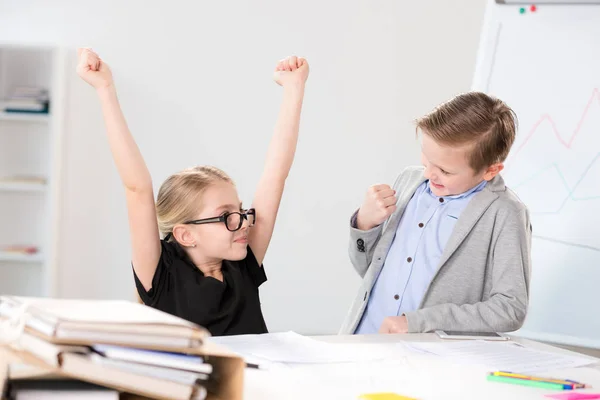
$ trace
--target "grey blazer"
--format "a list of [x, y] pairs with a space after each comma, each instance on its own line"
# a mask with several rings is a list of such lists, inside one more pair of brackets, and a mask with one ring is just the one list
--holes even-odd
[[[405, 314], [408, 321], [409, 332], [428, 332], [439, 330], [511, 332], [521, 327], [525, 318], [528, 304], [531, 263], [531, 240], [532, 230], [527, 208], [505, 185], [503, 179], [498, 175], [473, 197], [459, 218], [444, 250], [436, 272], [421, 302], [419, 309]], [[411, 167], [404, 170], [398, 177], [393, 187], [398, 194], [397, 209], [383, 224], [368, 231], [362, 231], [351, 227], [349, 253], [352, 264], [363, 280], [357, 295], [340, 330], [339, 334], [353, 334], [364, 312], [374, 285], [384, 263], [404, 210], [418, 186], [425, 181], [422, 167]]]

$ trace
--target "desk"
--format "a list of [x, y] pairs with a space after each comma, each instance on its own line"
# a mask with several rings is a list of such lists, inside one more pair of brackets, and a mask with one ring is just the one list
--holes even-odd
[[[549, 399], [543, 395], [558, 392], [514, 385], [487, 382], [485, 378], [489, 371], [480, 367], [452, 365], [444, 361], [436, 360], [429, 356], [412, 355], [393, 363], [369, 363], [367, 372], [364, 367], [341, 366], [333, 375], [330, 366], [319, 366], [303, 367], [286, 370], [262, 370], [246, 369], [244, 388], [244, 399], [253, 400], [286, 399], [356, 399], [356, 390], [361, 390], [365, 387], [379, 388], [386, 385], [378, 378], [384, 374], [388, 377], [387, 381], [394, 380], [395, 392], [424, 399], [491, 399], [508, 399], [512, 400]], [[315, 339], [333, 343], [395, 343], [403, 341], [442, 341], [436, 334], [407, 334], [399, 335], [314, 336]], [[589, 367], [550, 371], [541, 375], [578, 380], [594, 387], [587, 392], [600, 393], [600, 358], [598, 362]], [[566, 354], [574, 354], [567, 350], [525, 339], [513, 337], [513, 341], [537, 349]], [[339, 388], [323, 390], [321, 386], [317, 388], [310, 382], [313, 375], [324, 381], [326, 376], [332, 377], [330, 382]], [[356, 382], [364, 373], [373, 375], [373, 379], [365, 385]]]

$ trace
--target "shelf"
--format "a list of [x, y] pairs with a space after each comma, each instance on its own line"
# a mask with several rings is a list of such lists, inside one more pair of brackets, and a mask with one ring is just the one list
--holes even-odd
[[[66, 126], [65, 109], [69, 86], [71, 51], [63, 46], [36, 46], [0, 43], [0, 202], [3, 227], [0, 231], [0, 293], [5, 292], [40, 297], [59, 296], [58, 268], [53, 254], [58, 250], [56, 238], [60, 233], [61, 219], [59, 213], [63, 204], [61, 200], [63, 193], [57, 189], [61, 187], [61, 170]], [[36, 105], [48, 101], [48, 108]], [[27, 112], [28, 109], [45, 111], [41, 112]], [[37, 99], [30, 103], [27, 99]]]
[[0, 181], [0, 191], [26, 192], [44, 192], [46, 189], [46, 184], [40, 183], [16, 182], [4, 182]]
[[39, 253], [33, 254], [27, 254], [12, 252], [6, 252], [0, 251], [0, 262], [14, 262], [35, 263], [39, 263], [44, 261], [43, 255]]
[[50, 119], [50, 114], [24, 113], [8, 112], [0, 111], [0, 121], [4, 120], [7, 121], [35, 122], [38, 123], [47, 123]]

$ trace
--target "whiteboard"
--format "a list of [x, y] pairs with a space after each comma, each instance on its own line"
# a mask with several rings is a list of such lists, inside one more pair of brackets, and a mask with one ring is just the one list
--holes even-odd
[[525, 324], [516, 334], [534, 339], [581, 346], [600, 348], [600, 5], [538, 5], [534, 13], [528, 6], [501, 4], [488, 0], [472, 90], [483, 91], [500, 98], [516, 111], [519, 122], [517, 139], [507, 160], [503, 175], [507, 183], [529, 208], [533, 224], [532, 271], [530, 306]]

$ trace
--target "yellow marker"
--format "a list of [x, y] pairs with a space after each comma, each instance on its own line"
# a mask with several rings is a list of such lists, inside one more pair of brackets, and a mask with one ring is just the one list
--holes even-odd
[[400, 395], [393, 393], [373, 393], [371, 394], [364, 394], [362, 395], [357, 399], [362, 400], [418, 400], [416, 399]]

